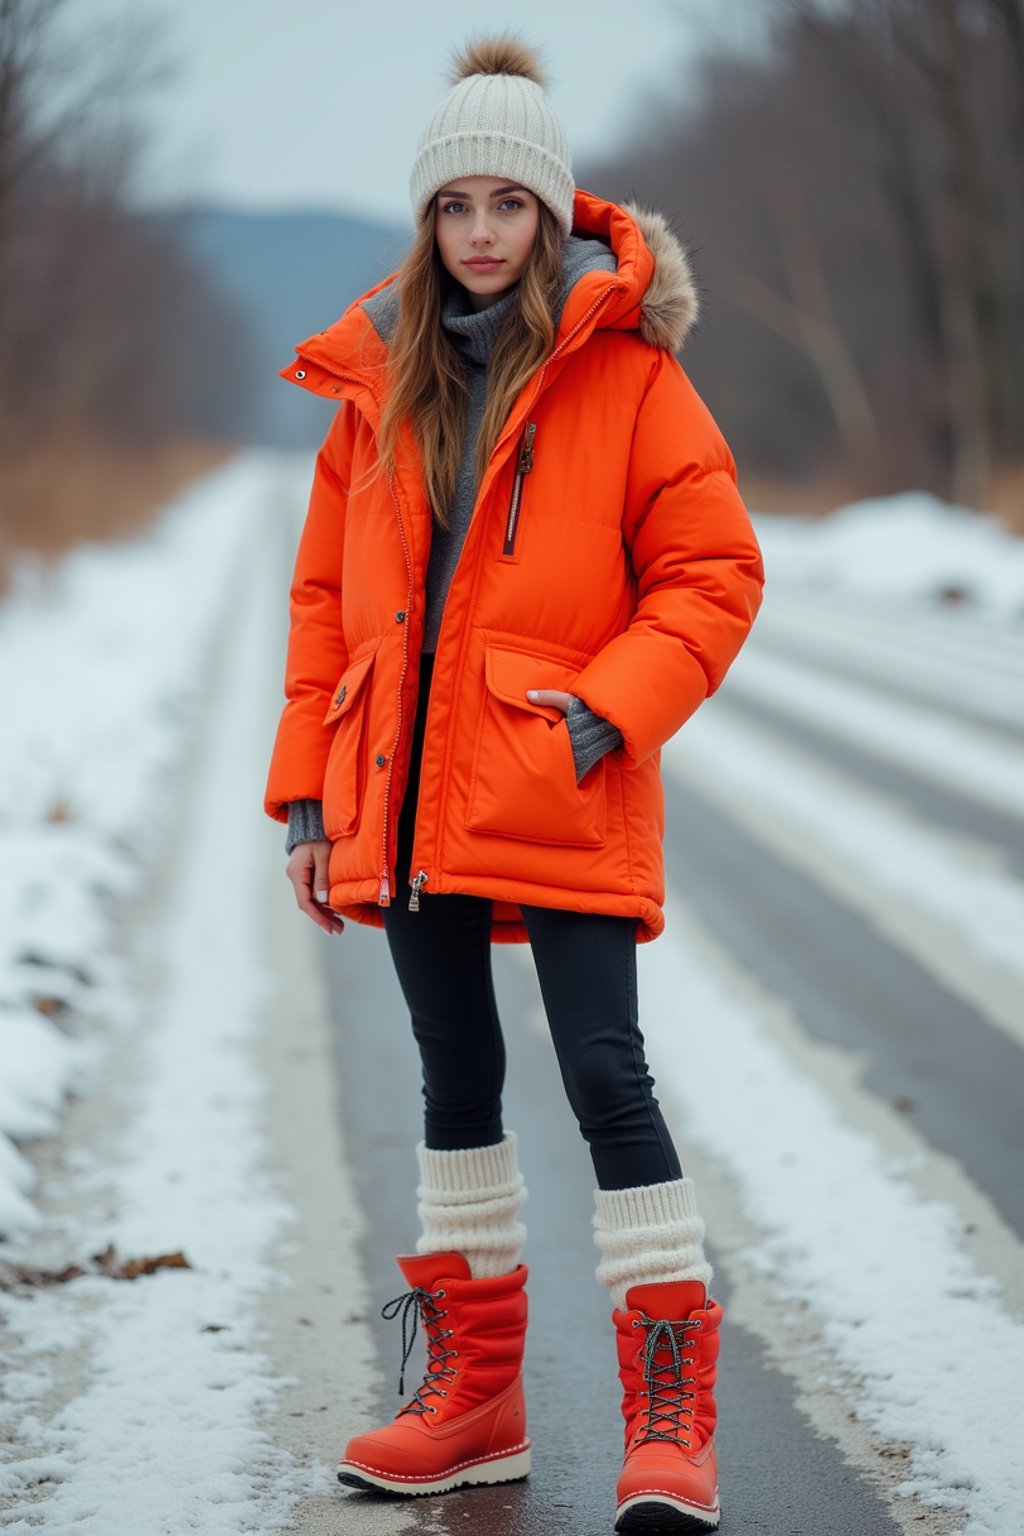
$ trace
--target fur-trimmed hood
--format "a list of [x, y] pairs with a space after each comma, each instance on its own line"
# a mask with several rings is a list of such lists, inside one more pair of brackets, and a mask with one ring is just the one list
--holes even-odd
[[623, 206], [635, 220], [654, 261], [654, 270], [640, 304], [640, 333], [648, 344], [675, 352], [681, 349], [687, 336], [700, 318], [700, 303], [689, 257], [681, 242], [671, 229], [664, 214], [656, 209], [643, 207], [629, 200]]
[[[614, 256], [617, 269], [612, 273], [607, 259], [585, 264], [562, 303], [556, 345], [571, 338], [578, 345], [594, 327], [636, 331], [649, 346], [679, 352], [699, 317], [700, 302], [688, 254], [662, 212], [630, 202], [618, 205], [576, 189], [574, 235]], [[375, 377], [386, 367], [387, 341], [397, 310], [396, 271], [351, 303], [339, 320], [295, 346], [297, 359], [280, 371], [280, 376], [324, 396], [347, 392], [337, 384], [338, 376], [360, 375], [373, 389]]]
[[[574, 234], [604, 241], [616, 258], [617, 268], [614, 278], [604, 280], [613, 291], [606, 293], [596, 317], [597, 327], [637, 331], [647, 344], [674, 352], [681, 348], [699, 316], [699, 298], [688, 255], [662, 212], [631, 202], [616, 205], [580, 189], [576, 189]], [[601, 294], [595, 285], [589, 291], [578, 282], [561, 321], [560, 335], [578, 323], [581, 306], [575, 302], [578, 296], [590, 303]]]

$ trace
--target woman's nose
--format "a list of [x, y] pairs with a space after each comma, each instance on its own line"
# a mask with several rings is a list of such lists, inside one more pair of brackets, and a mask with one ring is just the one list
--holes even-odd
[[474, 221], [471, 233], [471, 240], [475, 243], [489, 243], [493, 238], [492, 230], [485, 216], [481, 214]]

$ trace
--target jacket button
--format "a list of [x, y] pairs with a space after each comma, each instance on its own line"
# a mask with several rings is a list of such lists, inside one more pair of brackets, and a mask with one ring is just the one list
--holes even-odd
[[395, 614], [396, 622], [401, 623], [403, 622], [406, 616], [404, 610], [398, 610]]
[[306, 369], [296, 369], [295, 376], [298, 379], [304, 379], [306, 376]]
[[376, 758], [376, 763], [378, 767], [383, 767], [386, 763], [386, 757], [383, 755], [378, 755]]
[[347, 685], [342, 685], [334, 701], [334, 707], [339, 707], [345, 699], [347, 690]]

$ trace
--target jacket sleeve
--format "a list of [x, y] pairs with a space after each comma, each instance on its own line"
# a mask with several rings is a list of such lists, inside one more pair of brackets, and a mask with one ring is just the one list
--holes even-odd
[[629, 463], [623, 519], [623, 536], [637, 584], [637, 605], [628, 627], [606, 644], [573, 682], [572, 689], [595, 712], [620, 729], [628, 756], [640, 763], [662, 746], [717, 688], [748, 633], [760, 605], [764, 576], [760, 550], [737, 486], [735, 462], [716, 423], [674, 356], [659, 350], [637, 415]]
[[336, 414], [316, 458], [307, 515], [298, 546], [290, 592], [290, 623], [285, 672], [285, 703], [274, 742], [265, 793], [264, 810], [276, 821], [287, 822], [289, 801], [322, 799], [325, 772], [332, 734], [323, 724], [336, 683], [348, 663], [340, 609], [345, 511], [356, 411], [351, 402], [344, 401]]

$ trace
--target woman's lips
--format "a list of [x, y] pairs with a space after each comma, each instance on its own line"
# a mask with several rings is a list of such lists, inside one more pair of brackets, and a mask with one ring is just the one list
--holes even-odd
[[476, 270], [490, 270], [503, 263], [500, 259], [475, 258], [465, 261], [463, 264]]

